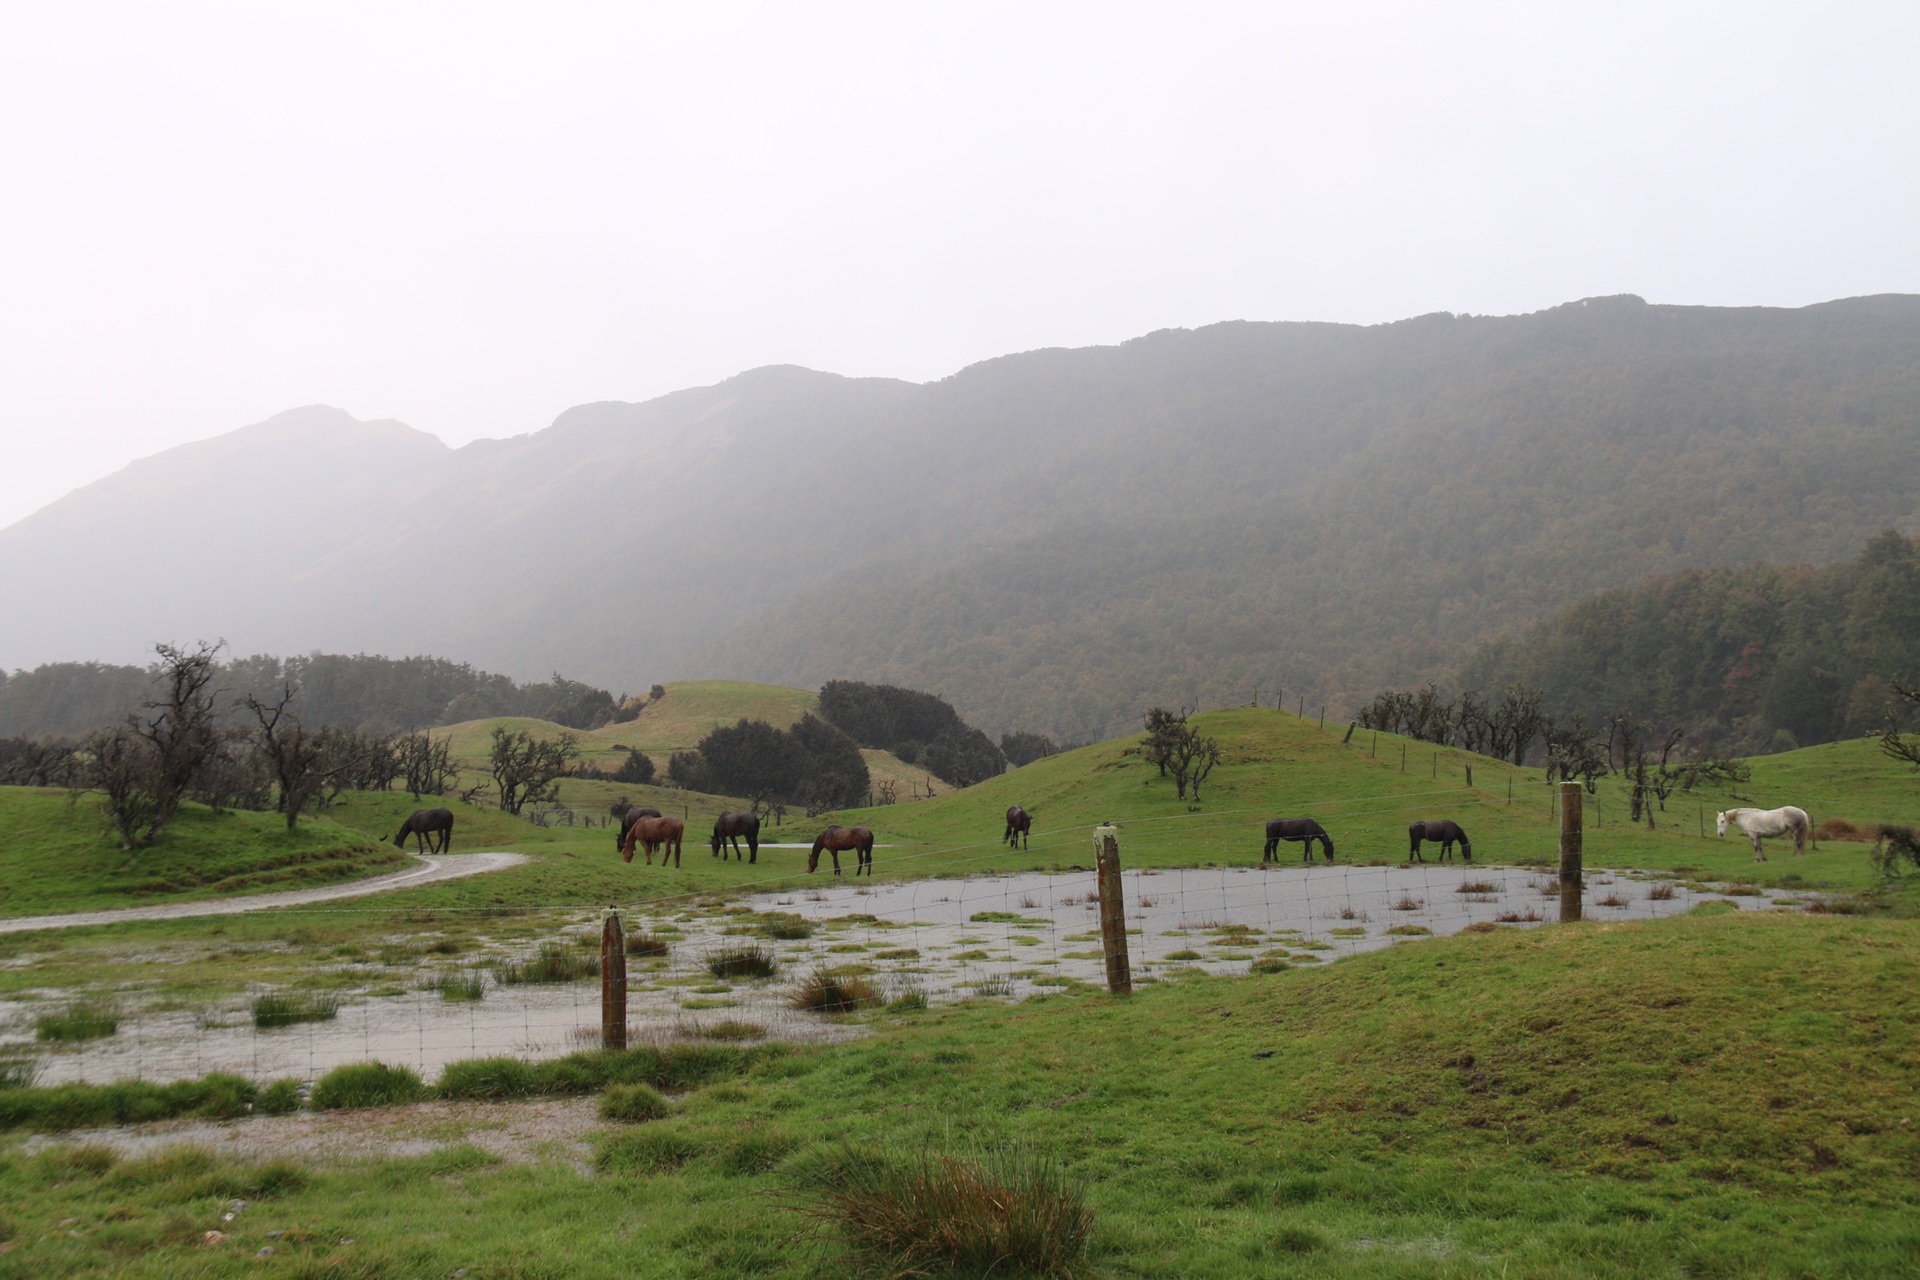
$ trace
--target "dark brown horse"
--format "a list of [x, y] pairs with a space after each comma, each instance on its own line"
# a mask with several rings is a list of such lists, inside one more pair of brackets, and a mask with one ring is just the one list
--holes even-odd
[[630, 863], [636, 843], [644, 849], [647, 864], [651, 865], [655, 847], [661, 847], [661, 866], [666, 867], [670, 855], [675, 868], [680, 866], [684, 824], [679, 818], [641, 816], [632, 823], [622, 846], [623, 861]]
[[832, 853], [835, 875], [841, 874], [839, 852], [852, 850], [857, 852], [856, 877], [863, 868], [871, 877], [874, 837], [870, 829], [863, 827], [845, 827], [836, 826], [826, 829], [813, 843], [807, 865], [808, 872], [813, 873], [817, 868], [822, 850]]
[[739, 856], [738, 838], [744, 836], [747, 841], [749, 853], [748, 861], [756, 864], [760, 821], [758, 816], [750, 812], [723, 812], [715, 821], [711, 842], [712, 854], [724, 858], [723, 844], [730, 845], [733, 856]]
[[1313, 854], [1313, 843], [1316, 839], [1322, 842], [1326, 858], [1331, 863], [1334, 859], [1334, 846], [1330, 837], [1316, 820], [1309, 818], [1294, 819], [1276, 819], [1266, 823], [1266, 840], [1263, 850], [1262, 862], [1277, 861], [1277, 845], [1282, 840], [1302, 843], [1304, 860], [1311, 863]]
[[619, 829], [616, 839], [616, 850], [625, 846], [627, 835], [633, 823], [642, 817], [651, 817], [658, 818], [662, 816], [660, 811], [652, 807], [634, 806], [623, 811], [619, 816]]
[[1457, 823], [1451, 820], [1418, 821], [1409, 826], [1410, 842], [1410, 859], [1424, 862], [1421, 852], [1422, 841], [1438, 841], [1441, 846], [1440, 861], [1450, 860], [1454, 843], [1459, 843], [1462, 860], [1471, 863], [1471, 847], [1467, 835]]
[[1003, 842], [1014, 848], [1022, 847], [1022, 842], [1029, 837], [1032, 823], [1031, 815], [1021, 806], [1017, 804], [1008, 809], [1006, 813], [1006, 827], [1002, 838]]
[[416, 848], [442, 853], [449, 851], [454, 820], [454, 814], [446, 807], [415, 811], [407, 818], [393, 841], [396, 846], [404, 848], [405, 841], [410, 834], [416, 838]]

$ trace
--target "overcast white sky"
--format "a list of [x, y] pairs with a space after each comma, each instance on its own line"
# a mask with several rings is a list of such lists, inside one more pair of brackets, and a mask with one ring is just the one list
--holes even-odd
[[925, 381], [992, 355], [1237, 318], [1384, 321], [1435, 310], [1507, 313], [1615, 291], [1679, 303], [1796, 305], [1868, 292], [1920, 292], [1920, 4], [1751, 3], [933, 4], [56, 4], [9, 0], [0, 33], [0, 526], [140, 456], [318, 401], [410, 423], [454, 443], [539, 429], [575, 402], [648, 397], [775, 361]]

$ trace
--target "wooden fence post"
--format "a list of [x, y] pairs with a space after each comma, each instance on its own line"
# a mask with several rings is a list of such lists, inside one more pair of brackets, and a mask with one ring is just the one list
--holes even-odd
[[1101, 927], [1107, 979], [1110, 992], [1119, 995], [1130, 995], [1131, 983], [1124, 909], [1124, 890], [1122, 881], [1116, 828], [1109, 822], [1095, 829], [1096, 854]]
[[617, 907], [610, 906], [605, 915], [601, 945], [601, 1025], [602, 1047], [607, 1050], [624, 1050], [627, 1046], [628, 989], [625, 944], [622, 922]]
[[1560, 810], [1559, 841], [1560, 863], [1560, 921], [1564, 923], [1582, 920], [1583, 864], [1582, 791], [1579, 781], [1563, 781], [1559, 790]]

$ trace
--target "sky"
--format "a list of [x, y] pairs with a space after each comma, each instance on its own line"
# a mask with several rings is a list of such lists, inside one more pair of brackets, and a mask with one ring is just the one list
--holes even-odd
[[1229, 319], [1384, 322], [1428, 312], [1521, 313], [1604, 293], [1682, 304], [1798, 306], [1858, 294], [1920, 291], [1919, 6], [1912, 4], [1460, 3], [584, 4], [30, 4], [17, 0], [0, 34], [0, 528], [134, 459], [316, 402], [411, 424], [454, 444], [539, 430], [571, 404], [647, 398], [773, 362], [925, 381], [1009, 351], [1103, 343]]

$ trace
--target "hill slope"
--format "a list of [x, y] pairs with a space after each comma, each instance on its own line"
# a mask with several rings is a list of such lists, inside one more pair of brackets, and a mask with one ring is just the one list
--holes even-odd
[[[642, 404], [582, 405], [539, 433], [447, 451], [334, 415], [326, 429], [366, 459], [341, 483], [308, 483], [315, 436], [305, 419], [250, 428], [248, 468], [223, 470], [171, 454], [60, 503], [0, 533], [0, 593], [63, 604], [18, 617], [0, 661], [136, 657], [153, 638], [222, 633], [241, 651], [323, 648], [446, 653], [525, 676], [554, 670], [617, 688], [723, 672], [807, 687], [843, 675], [939, 691], [972, 722], [1083, 739], [1127, 730], [1146, 702], [1232, 703], [1277, 685], [1349, 705], [1381, 685], [1440, 673], [1474, 644], [1595, 590], [1679, 567], [1764, 558], [1824, 563], [1852, 555], [1877, 530], [1916, 527], [1920, 472], [1920, 298], [1889, 295], [1790, 310], [1649, 306], [1635, 298], [1594, 299], [1519, 317], [1433, 316], [1378, 326], [1234, 323], [1153, 334], [1115, 347], [1009, 355], [924, 386], [772, 367]], [[207, 513], [187, 548], [154, 537], [182, 508]], [[124, 566], [111, 591], [72, 592], [106, 563]], [[229, 509], [240, 493], [269, 512]]]

